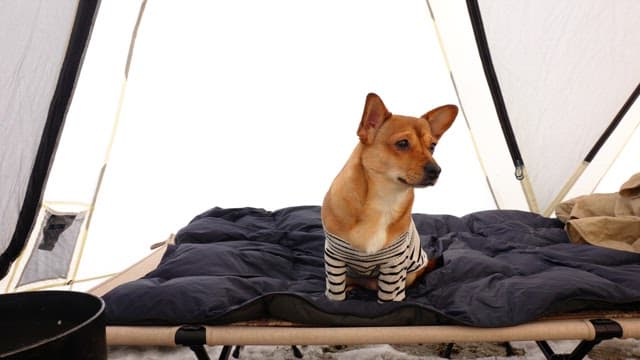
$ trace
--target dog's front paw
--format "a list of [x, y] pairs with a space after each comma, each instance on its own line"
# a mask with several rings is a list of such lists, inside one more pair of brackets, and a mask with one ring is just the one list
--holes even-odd
[[342, 301], [346, 299], [346, 292], [337, 293], [333, 293], [327, 290], [325, 293], [325, 295], [329, 300], [336, 301]]
[[380, 293], [378, 295], [378, 303], [381, 304], [391, 302], [399, 302], [405, 300], [406, 296], [404, 291], [403, 291], [390, 297], [389, 298], [388, 294]]

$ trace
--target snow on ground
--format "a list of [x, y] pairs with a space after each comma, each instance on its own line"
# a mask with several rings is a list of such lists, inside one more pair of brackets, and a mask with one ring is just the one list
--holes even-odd
[[[360, 360], [394, 360], [443, 359], [439, 355], [445, 348], [447, 344], [429, 344], [427, 345], [378, 345], [356, 346], [298, 346], [305, 359]], [[507, 357], [506, 349], [503, 345], [496, 343], [477, 343], [457, 344], [452, 348], [451, 359], [501, 359], [518, 360], [525, 359], [530, 360], [545, 359], [535, 342], [511, 342], [515, 356]], [[166, 359], [197, 359], [190, 349], [182, 347], [118, 347], [109, 347], [109, 359], [122, 360]], [[594, 348], [586, 359], [597, 360], [617, 360], [640, 359], [640, 340], [632, 339], [621, 340], [614, 339], [603, 342]], [[297, 359], [289, 346], [244, 346], [239, 353], [239, 359]], [[571, 352], [579, 342], [576, 341], [554, 341], [549, 343], [556, 353], [564, 353]], [[222, 346], [205, 347], [211, 359], [218, 359]]]

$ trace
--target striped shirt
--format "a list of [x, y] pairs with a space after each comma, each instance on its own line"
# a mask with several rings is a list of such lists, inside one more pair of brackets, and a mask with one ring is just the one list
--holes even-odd
[[352, 247], [349, 243], [325, 230], [325, 249], [324, 253], [326, 280], [326, 288], [325, 295], [332, 300], [344, 300], [346, 296], [346, 277], [368, 277], [377, 278], [379, 302], [402, 301], [405, 297], [406, 275], [419, 269], [428, 262], [427, 256], [420, 246], [420, 239], [415, 225], [412, 221], [408, 230], [388, 246], [375, 253], [366, 253]]

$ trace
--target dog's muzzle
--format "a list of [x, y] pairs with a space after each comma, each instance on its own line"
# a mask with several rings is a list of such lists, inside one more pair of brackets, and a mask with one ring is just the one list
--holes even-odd
[[420, 185], [425, 186], [434, 185], [436, 182], [441, 172], [441, 169], [437, 164], [433, 163], [428, 163], [424, 168], [424, 173], [423, 180]]

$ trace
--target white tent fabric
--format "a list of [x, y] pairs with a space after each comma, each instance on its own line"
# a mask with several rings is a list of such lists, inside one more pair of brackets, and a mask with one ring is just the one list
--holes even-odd
[[[141, 5], [142, 1], [128, 1], [123, 3], [102, 2], [92, 35], [90, 48], [86, 54], [81, 76], [78, 80], [72, 104], [66, 116], [65, 127], [57, 148], [56, 157], [50, 172], [41, 207], [39, 216], [23, 254], [18, 260], [9, 274], [0, 284], [3, 292], [23, 284], [23, 289], [38, 288], [70, 288], [64, 284], [75, 277], [79, 263], [82, 257], [94, 199], [110, 143], [122, 87], [126, 82], [125, 73], [131, 37]], [[77, 236], [79, 241], [75, 242], [71, 258], [66, 258], [68, 271], [63, 277], [51, 270], [50, 279], [34, 282], [25, 281], [22, 276], [30, 271], [27, 266], [33, 256], [41, 258], [45, 264], [57, 261], [54, 252], [37, 251], [37, 243], [42, 231], [47, 213], [56, 213], [79, 214], [88, 213]], [[47, 256], [37, 256], [39, 252]]]
[[[627, 139], [625, 147], [618, 154], [613, 163], [607, 164], [602, 161], [606, 156], [597, 156], [586, 170], [581, 178], [567, 195], [568, 199], [582, 194], [577, 192], [581, 187], [580, 181], [584, 179], [588, 179], [593, 177], [590, 172], [590, 168], [604, 168], [608, 169], [604, 176], [598, 182], [594, 192], [599, 193], [615, 192], [619, 189], [621, 180], [628, 179], [637, 172], [640, 165], [640, 130], [638, 130], [639, 126], [637, 124], [635, 128], [629, 127], [622, 129], [615, 134]], [[640, 103], [636, 102], [629, 111], [629, 116], [636, 118], [640, 117]], [[611, 146], [604, 146], [601, 154], [606, 150], [610, 151]], [[612, 136], [610, 142], [617, 140]], [[631, 137], [625, 136], [632, 133]]]
[[0, 143], [0, 225], [0, 254], [4, 253], [10, 244], [27, 191], [28, 182], [32, 172], [58, 78], [65, 56], [78, 1], [31, 1], [27, 2], [16, 0], [0, 2], [0, 43], [2, 47], [2, 55], [0, 61], [0, 127], [3, 139]]
[[[0, 63], [0, 135], [3, 140], [0, 149], [1, 193], [0, 208], [2, 221], [0, 225], [0, 286], [6, 289], [9, 267], [21, 253], [34, 226], [50, 166], [75, 86], [98, 6], [98, 0], [53, 2], [37, 1], [28, 2], [4, 1], [0, 6], [2, 20], [0, 42], [4, 55]], [[52, 250], [59, 238], [48, 236], [74, 224], [71, 217], [56, 215], [47, 221], [48, 233], [44, 235], [40, 248], [44, 251]], [[40, 270], [48, 267], [38, 259], [39, 267], [29, 274], [40, 276]], [[56, 251], [66, 247], [61, 246], [52, 253], [63, 254], [67, 251]], [[50, 267], [59, 270], [65, 268], [65, 264]], [[15, 274], [15, 266], [10, 273]], [[31, 259], [33, 254], [26, 254]]]
[[[504, 175], [510, 166], [503, 156], [501, 162], [493, 162], [498, 158], [493, 150], [506, 154], [505, 150], [486, 146], [495, 139], [498, 114], [485, 85], [486, 66], [492, 66], [506, 112], [532, 188], [530, 209], [550, 214], [558, 200], [562, 199], [573, 184], [575, 172], [580, 171], [596, 143], [640, 84], [640, 34], [636, 30], [636, 20], [640, 14], [640, 2], [573, 1], [447, 1], [431, 0], [430, 5], [450, 62], [451, 69], [463, 107], [500, 206], [521, 208], [521, 202], [516, 179]], [[640, 121], [638, 116], [623, 117], [615, 134], [617, 140], [606, 143], [613, 149], [605, 150], [601, 163], [610, 164]], [[478, 28], [472, 30], [468, 5], [477, 3], [491, 64], [481, 63], [477, 55]], [[581, 182], [580, 193], [593, 190], [608, 167], [599, 167]]]
[[493, 61], [515, 135], [529, 174], [539, 208], [544, 210], [551, 206], [559, 191], [576, 170], [640, 82], [640, 34], [637, 30], [637, 20], [640, 15], [640, 2], [629, 2], [623, 6], [611, 6], [611, 2], [597, 1], [503, 1], [479, 1], [479, 4]]

